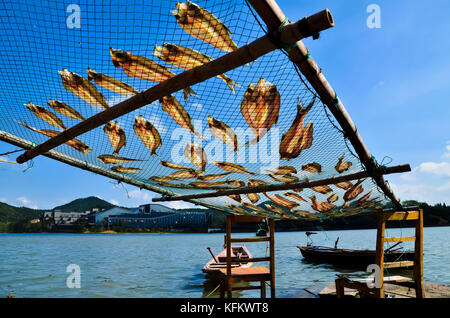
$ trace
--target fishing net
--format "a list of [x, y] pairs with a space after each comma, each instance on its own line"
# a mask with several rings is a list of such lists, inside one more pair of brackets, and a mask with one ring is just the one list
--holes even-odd
[[[126, 137], [126, 144], [117, 151], [117, 156], [140, 160], [111, 164], [97, 159], [101, 155], [112, 155], [114, 149], [102, 125], [76, 138], [92, 149], [84, 153], [68, 145], [60, 145], [54, 151], [98, 170], [125, 176], [123, 180], [135, 180], [164, 195], [185, 195], [248, 186], [251, 178], [271, 184], [299, 181], [313, 181], [363, 171], [363, 167], [347, 142], [338, 124], [309, 86], [304, 82], [295, 66], [282, 50], [276, 50], [251, 63], [227, 72], [226, 76], [241, 86], [231, 84], [232, 90], [223, 78], [215, 77], [190, 87], [197, 96], [191, 95], [187, 101], [182, 90], [173, 95], [191, 119], [194, 131], [181, 126], [158, 101], [116, 119], [118, 125]], [[110, 48], [150, 59], [178, 74], [186, 70], [154, 56], [155, 46], [169, 43], [195, 50], [214, 59], [225, 54], [229, 44], [214, 37], [207, 43], [182, 29], [172, 11], [177, 9], [177, 1], [78, 1], [76, 5], [59, 1], [12, 1], [2, 0], [0, 4], [0, 82], [0, 130], [37, 145], [49, 139], [42, 130], [62, 131], [37, 117], [25, 104], [40, 105], [61, 119], [65, 128], [81, 122], [49, 107], [49, 100], [64, 102], [86, 119], [103, 110], [101, 106], [93, 106], [63, 87], [60, 71], [66, 69], [88, 80], [88, 68], [126, 83], [140, 92], [154, 86], [156, 82], [140, 79], [139, 68], [125, 73], [126, 64], [114, 65]], [[336, 186], [275, 192], [261, 193], [251, 201], [246, 195], [189, 200], [194, 203], [229, 213], [261, 215], [275, 218], [298, 219], [318, 219], [338, 217], [378, 209], [389, 202], [370, 178]], [[198, 6], [209, 11], [232, 32], [231, 38], [238, 47], [247, 44], [264, 35], [265, 31], [245, 1], [198, 1]], [[250, 82], [256, 87], [258, 82], [269, 87], [274, 83], [281, 99], [279, 113], [268, 131], [254, 145], [244, 145], [256, 136], [240, 109]], [[303, 110], [312, 105], [304, 119], [304, 130], [312, 123], [312, 144], [290, 160], [281, 160], [279, 151], [282, 134], [288, 132], [296, 117], [299, 103]], [[133, 129], [137, 115], [153, 125], [160, 135], [161, 143], [153, 155]], [[238, 137], [238, 151], [234, 151], [234, 144], [227, 145], [212, 133], [208, 123], [208, 115], [229, 126]], [[201, 174], [199, 166], [195, 166], [183, 152], [190, 141], [198, 145], [204, 150], [207, 162]], [[130, 97], [100, 86], [91, 79], [90, 83], [105, 97], [110, 107]], [[226, 171], [212, 161], [219, 162], [238, 164], [253, 174]], [[162, 165], [161, 161], [182, 165], [195, 170], [175, 169]], [[180, 177], [193, 172], [194, 178], [174, 178], [173, 173]], [[230, 173], [213, 180], [205, 176], [222, 174]], [[351, 189], [356, 190], [357, 196], [344, 196]], [[268, 116], [276, 111], [271, 109], [260, 116]], [[340, 157], [341, 172], [336, 169]], [[130, 87], [126, 86], [121, 93], [125, 94]], [[275, 169], [289, 165], [280, 172]], [[193, 131], [205, 139], [198, 138]]]

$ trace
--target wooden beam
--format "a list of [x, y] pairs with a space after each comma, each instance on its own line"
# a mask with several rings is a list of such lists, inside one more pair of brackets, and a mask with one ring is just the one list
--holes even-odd
[[[331, 112], [345, 133], [365, 167], [370, 174], [379, 167], [366, 147], [353, 122], [346, 110], [340, 99], [338, 99], [335, 91], [325, 77], [321, 69], [311, 56], [309, 51], [301, 41], [298, 41], [296, 46], [289, 51], [289, 58], [295, 63], [314, 89]], [[274, 0], [247, 0], [266, 24], [270, 33], [281, 25], [286, 17]], [[402, 210], [402, 205], [396, 197], [389, 186], [381, 175], [374, 175], [373, 178], [382, 191], [390, 198], [395, 205], [397, 209]]]
[[383, 216], [386, 221], [398, 221], [417, 220], [419, 217], [419, 212], [417, 211], [410, 211], [404, 212], [400, 211], [398, 212], [385, 212], [384, 211]]
[[319, 180], [315, 181], [299, 182], [280, 184], [265, 185], [233, 189], [220, 190], [218, 191], [188, 195], [154, 198], [153, 197], [152, 202], [173, 201], [217, 197], [239, 194], [260, 193], [285, 190], [289, 190], [299, 188], [308, 188], [325, 185], [336, 184], [341, 182], [366, 178], [372, 176], [372, 175], [398, 173], [411, 171], [411, 167], [407, 164], [384, 168], [376, 171], [371, 174], [365, 171], [352, 174]]
[[158, 100], [163, 97], [171, 94], [184, 88], [204, 81], [208, 79], [224, 73], [253, 61], [260, 57], [277, 49], [277, 45], [272, 42], [275, 38], [287, 45], [291, 45], [301, 39], [315, 34], [320, 31], [334, 26], [334, 22], [330, 13], [327, 9], [303, 19], [295, 23], [288, 24], [279, 32], [264, 36], [234, 51], [201, 66], [188, 70], [150, 88], [108, 109], [103, 111], [64, 131], [52, 138], [23, 154], [15, 160], [19, 163], [23, 163], [29, 160], [71, 140], [84, 133], [105, 124], [110, 121]]

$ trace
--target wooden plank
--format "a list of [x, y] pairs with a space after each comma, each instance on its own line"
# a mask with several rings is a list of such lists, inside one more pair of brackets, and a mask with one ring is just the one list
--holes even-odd
[[395, 268], [406, 267], [410, 267], [414, 266], [414, 261], [398, 261], [396, 262], [385, 262], [384, 264], [384, 268]]
[[271, 293], [271, 298], [276, 298], [275, 279], [275, 227], [275, 221], [271, 218], [269, 221], [269, 230], [270, 234], [269, 239], [270, 239], [269, 244], [269, 250], [270, 262], [269, 267], [271, 279], [270, 278], [271, 285], [270, 283]]
[[[351, 118], [347, 112], [340, 98], [336, 100], [337, 96], [335, 91], [325, 77], [322, 68], [320, 68], [311, 56], [309, 51], [305, 46], [302, 41], [298, 41], [296, 46], [289, 51], [289, 57], [295, 63], [317, 93], [320, 97], [322, 101], [328, 108], [342, 128], [350, 142], [354, 148], [360, 159], [370, 174], [378, 169], [378, 165], [366, 147], [358, 131]], [[279, 27], [286, 17], [274, 0], [248, 0], [252, 6], [265, 23], [270, 31], [274, 30]], [[391, 200], [395, 205], [397, 209], [401, 209], [402, 205], [382, 176], [375, 176], [374, 181]]]
[[224, 55], [201, 66], [188, 70], [150, 88], [112, 107], [97, 114], [62, 132], [58, 135], [37, 146], [21, 155], [15, 160], [19, 163], [23, 163], [73, 139], [84, 133], [107, 123], [108, 122], [151, 103], [184, 88], [204, 81], [208, 79], [224, 73], [251, 62], [268, 53], [277, 49], [272, 39], [278, 37], [285, 44], [290, 45], [301, 39], [315, 34], [320, 31], [334, 26], [334, 22], [328, 9], [320, 12], [296, 22], [285, 25], [280, 32], [264, 36], [230, 53]]
[[233, 238], [231, 239], [231, 243], [244, 242], [263, 242], [268, 241], [271, 239], [268, 237], [256, 237], [254, 238]]
[[[377, 225], [376, 248], [376, 256], [375, 261], [379, 268], [382, 269], [384, 268], [384, 241], [385, 227], [384, 212], [380, 212], [377, 218]], [[382, 283], [380, 287], [376, 291], [376, 296], [379, 298], [385, 298], [384, 289], [384, 283]], [[384, 280], [384, 271], [380, 270], [380, 281], [383, 282]]]
[[414, 272], [414, 278], [416, 285], [416, 298], [425, 298], [424, 278], [423, 269], [423, 211], [421, 208], [418, 212], [418, 218], [416, 222], [415, 229], [415, 234], [416, 238], [415, 245], [415, 255], [414, 259], [415, 261]]
[[231, 218], [231, 222], [234, 223], [243, 223], [262, 222], [264, 219], [262, 217], [250, 216], [232, 215]]
[[419, 212], [417, 211], [410, 211], [402, 212], [404, 211], [400, 211], [396, 212], [383, 212], [385, 221], [400, 221], [413, 220], [417, 220], [419, 217]]
[[241, 264], [242, 262], [242, 261], [249, 262], [266, 262], [271, 260], [271, 258], [269, 257], [257, 257], [257, 258], [241, 259]]
[[[341, 182], [361, 179], [371, 177], [365, 170], [361, 172], [314, 181], [288, 183], [282, 184], [278, 184], [264, 185], [252, 187], [245, 187], [237, 189], [233, 189], [221, 190], [213, 192], [201, 193], [189, 195], [180, 195], [167, 197], [155, 198], [152, 199], [153, 202], [174, 201], [207, 198], [225, 196], [239, 194], [260, 193], [285, 190], [289, 190], [299, 188], [310, 188], [323, 185], [336, 184]], [[382, 174], [388, 174], [406, 172], [411, 171], [411, 167], [407, 164], [389, 167], [376, 172]]]
[[400, 242], [415, 241], [415, 236], [411, 236], [413, 237], [385, 237], [384, 240], [385, 244], [387, 242]]

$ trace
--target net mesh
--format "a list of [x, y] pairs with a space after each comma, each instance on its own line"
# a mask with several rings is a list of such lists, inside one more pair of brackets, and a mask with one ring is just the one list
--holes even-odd
[[[180, 66], [206, 57], [193, 54], [189, 59], [182, 47], [200, 52], [214, 59], [233, 49], [233, 42], [238, 48], [266, 34], [245, 1], [198, 1], [194, 4], [171, 1], [78, 1], [77, 5], [58, 1], [12, 1], [2, 0], [0, 4], [0, 82], [0, 129], [36, 144], [42, 144], [52, 133], [47, 130], [60, 132], [63, 128], [50, 126], [49, 121], [56, 126], [70, 127], [80, 122], [49, 107], [49, 100], [60, 101], [75, 110], [85, 119], [103, 110], [100, 105], [103, 96], [110, 107], [128, 98], [126, 94], [134, 89], [140, 92], [158, 83], [141, 78], [159, 73], [159, 81], [184, 71]], [[233, 84], [226, 78], [215, 77], [190, 87], [195, 93], [186, 102], [183, 90], [173, 94], [180, 106], [175, 111], [172, 104], [166, 111], [160, 101], [152, 103], [115, 120], [120, 128], [108, 133], [101, 126], [76, 138], [92, 149], [84, 153], [68, 145], [58, 146], [55, 151], [109, 171], [113, 168], [127, 176], [174, 195], [184, 195], [247, 186], [252, 178], [269, 184], [322, 179], [363, 171], [362, 165], [347, 143], [338, 125], [317, 97], [306, 115], [302, 127], [305, 132], [309, 122], [313, 125], [312, 144], [290, 160], [280, 160], [280, 142], [294, 123], [300, 102], [304, 111], [314, 99], [316, 93], [302, 81], [297, 70], [281, 50], [276, 50], [251, 63], [226, 73], [227, 77], [242, 87]], [[272, 192], [251, 197], [242, 196], [198, 199], [196, 203], [230, 213], [259, 215], [275, 218], [298, 219], [318, 219], [339, 217], [382, 208], [389, 203], [371, 178], [336, 186], [290, 191]], [[137, 116], [143, 116], [158, 132], [162, 142], [153, 155], [133, 128]], [[244, 145], [256, 135], [249, 125], [249, 117], [256, 113], [268, 117], [274, 115], [266, 133], [254, 145]], [[253, 84], [253, 92], [258, 91], [258, 83], [268, 88], [264, 106], [242, 110], [249, 84]], [[222, 132], [218, 127], [214, 134], [208, 123], [208, 115], [225, 124], [238, 136], [238, 151], [234, 151], [234, 143], [225, 144], [217, 135]], [[203, 149], [207, 162], [203, 171], [186, 156], [184, 151], [189, 142], [195, 143], [194, 150]], [[155, 46], [162, 47], [164, 43], [174, 44], [180, 55], [176, 58], [170, 53], [165, 59], [155, 56]], [[65, 69], [84, 78], [74, 80], [75, 88], [64, 89], [60, 72]], [[110, 164], [97, 159], [101, 155], [112, 155], [115, 150], [117, 156], [140, 160]], [[228, 163], [238, 164], [253, 174], [225, 171], [231, 167]], [[181, 165], [190, 169], [175, 169], [162, 165], [161, 160]], [[280, 108], [277, 117], [273, 99], [279, 92]], [[110, 77], [103, 77], [103, 86], [94, 82], [101, 73]], [[30, 102], [47, 110], [30, 111]], [[157, 142], [144, 130], [149, 144]], [[109, 82], [115, 84], [115, 91], [104, 87]], [[214, 180], [209, 175], [230, 173]], [[178, 176], [195, 176], [190, 178], [173, 178], [173, 172]], [[127, 142], [122, 146], [120, 137], [123, 133]], [[335, 169], [340, 157], [342, 171]], [[96, 70], [91, 75], [88, 82], [88, 69]], [[274, 174], [277, 167], [284, 167], [279, 174]], [[171, 69], [155, 67], [154, 62]], [[91, 97], [91, 103], [86, 102], [86, 93]], [[220, 167], [213, 162], [226, 162]], [[117, 137], [110, 143], [109, 135]], [[193, 131], [205, 138], [200, 140]], [[42, 116], [51, 116], [45, 122]], [[294, 148], [300, 147], [299, 140]]]

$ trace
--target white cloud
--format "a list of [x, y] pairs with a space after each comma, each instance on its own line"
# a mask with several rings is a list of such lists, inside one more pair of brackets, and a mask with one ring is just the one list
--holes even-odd
[[0, 197], [0, 202], [6, 203], [8, 201], [7, 198]]
[[38, 209], [38, 206], [36, 204], [32, 204], [30, 200], [27, 198], [23, 196], [21, 197], [16, 198], [16, 201], [20, 202], [22, 205], [22, 206], [34, 209]]
[[111, 202], [110, 203], [114, 205], [119, 206], [120, 205], [119, 202], [113, 199], [109, 201]]
[[[401, 176], [400, 179], [408, 182], [404, 184], [391, 184], [395, 194], [403, 200], [415, 200], [431, 204], [440, 203], [450, 204], [450, 160], [446, 160], [439, 162], [423, 162], [416, 167], [410, 172]], [[446, 159], [450, 159], [450, 143], [448, 141], [442, 158]]]

